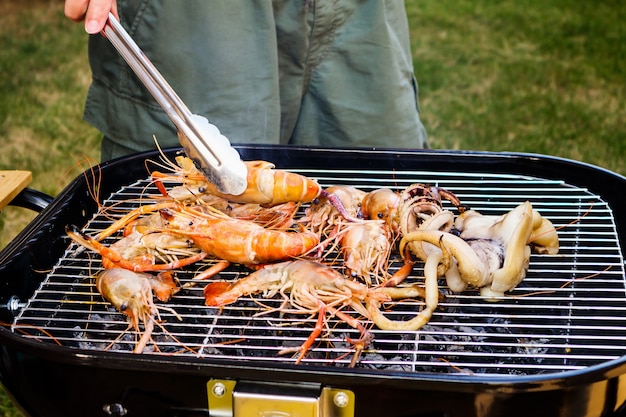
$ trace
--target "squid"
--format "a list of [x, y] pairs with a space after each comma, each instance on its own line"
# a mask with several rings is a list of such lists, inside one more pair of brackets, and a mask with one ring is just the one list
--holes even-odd
[[454, 292], [461, 292], [470, 287], [479, 289], [482, 296], [489, 300], [496, 300], [516, 287], [525, 277], [528, 270], [531, 251], [548, 254], [557, 254], [559, 250], [559, 242], [556, 230], [550, 221], [541, 216], [539, 212], [534, 210], [530, 202], [526, 201], [502, 216], [487, 216], [473, 210], [464, 211], [455, 220], [453, 229], [449, 232], [438, 230], [417, 230], [404, 235], [400, 243], [401, 254], [407, 248], [417, 257], [425, 262], [434, 254], [441, 254], [441, 260], [437, 269], [437, 275], [445, 276], [448, 287]]

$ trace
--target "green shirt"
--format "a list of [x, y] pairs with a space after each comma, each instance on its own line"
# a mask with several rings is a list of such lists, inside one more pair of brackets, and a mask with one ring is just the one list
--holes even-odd
[[[413, 70], [407, 19], [403, 0], [390, 0], [118, 0], [118, 10], [122, 24], [191, 110], [208, 118], [233, 143], [260, 143], [351, 147], [426, 148], [426, 134], [419, 117], [418, 90]], [[103, 160], [132, 152], [155, 148], [153, 135], [161, 147], [179, 146], [175, 127], [110, 43], [102, 35], [92, 35], [89, 44], [89, 55], [93, 76], [86, 103], [84, 117], [108, 138], [103, 143]]]

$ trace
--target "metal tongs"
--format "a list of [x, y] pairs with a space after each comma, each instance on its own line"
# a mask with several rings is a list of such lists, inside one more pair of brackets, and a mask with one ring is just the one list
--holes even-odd
[[201, 170], [208, 180], [215, 185], [220, 192], [235, 195], [243, 194], [247, 186], [247, 169], [239, 154], [231, 145], [228, 139], [220, 133], [219, 129], [213, 125], [204, 117], [191, 112], [114, 16], [109, 12], [108, 22], [101, 32], [113, 45], [143, 83], [178, 129], [178, 138], [187, 156], [193, 160], [197, 168]]

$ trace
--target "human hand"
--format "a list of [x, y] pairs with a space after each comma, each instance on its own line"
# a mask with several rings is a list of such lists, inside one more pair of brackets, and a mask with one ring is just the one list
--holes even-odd
[[92, 34], [100, 32], [104, 27], [108, 18], [108, 13], [110, 12], [117, 17], [117, 7], [116, 0], [65, 0], [65, 5], [64, 10], [66, 17], [76, 22], [85, 21], [85, 29], [87, 33]]

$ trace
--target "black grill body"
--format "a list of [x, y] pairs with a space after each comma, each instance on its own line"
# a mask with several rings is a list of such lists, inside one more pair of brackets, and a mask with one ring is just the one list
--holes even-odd
[[[581, 368], [535, 374], [486, 376], [463, 373], [413, 372], [325, 366], [316, 364], [297, 365], [287, 362], [259, 362], [242, 359], [199, 358], [171, 355], [140, 355], [64, 347], [27, 337], [8, 326], [0, 329], [0, 376], [4, 385], [26, 414], [33, 416], [135, 415], [168, 416], [209, 416], [207, 385], [213, 379], [257, 382], [272, 385], [279, 391], [286, 384], [350, 389], [356, 398], [355, 415], [360, 416], [527, 416], [623, 416], [626, 397], [626, 360], [619, 355]], [[620, 196], [625, 189], [626, 178], [597, 167], [548, 156], [510, 153], [300, 148], [269, 146], [238, 146], [244, 160], [261, 159], [271, 161], [280, 169], [309, 170], [340, 168], [344, 171], [383, 171], [464, 172], [469, 176], [486, 172], [490, 173], [557, 180], [600, 196], [612, 213], [619, 253], [626, 236], [626, 204]], [[9, 326], [37, 291], [67, 249], [69, 241], [64, 232], [67, 224], [85, 225], [99, 208], [90, 195], [90, 188], [97, 180], [101, 197], [115, 194], [121, 186], [147, 175], [144, 163], [146, 159], [158, 160], [158, 152], [148, 152], [105, 163], [94, 174], [87, 172], [73, 181], [0, 254], [0, 313], [0, 319]], [[172, 149], [164, 152], [171, 157], [180, 150]], [[624, 271], [622, 258], [614, 268]], [[626, 308], [618, 303], [616, 316]]]

